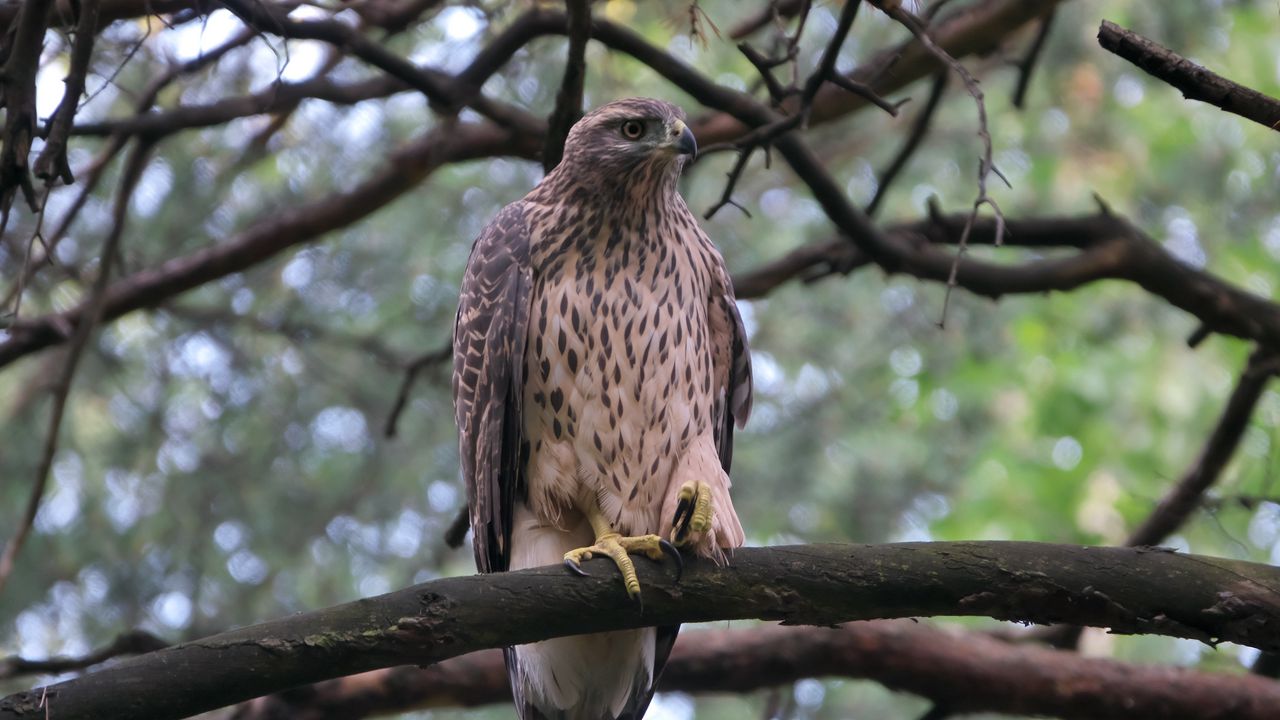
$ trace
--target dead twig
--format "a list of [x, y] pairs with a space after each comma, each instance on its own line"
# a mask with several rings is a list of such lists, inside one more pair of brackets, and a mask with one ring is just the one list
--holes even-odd
[[995, 200], [988, 194], [988, 179], [992, 173], [1009, 184], [993, 163], [993, 146], [986, 109], [984, 94], [976, 78], [957, 59], [936, 43], [927, 29], [918, 19], [895, 2], [871, 0], [876, 6], [907, 29], [930, 54], [960, 77], [977, 107], [978, 121], [978, 135], [982, 145], [982, 153], [979, 159], [977, 196], [974, 201], [969, 223], [961, 237], [947, 283], [943, 304], [938, 323], [938, 327], [944, 327], [952, 291], [956, 286], [956, 280], [960, 262], [968, 247], [968, 235], [983, 205], [990, 206], [999, 224], [996, 245], [1002, 244], [1003, 230], [1003, 214]]
[[916, 118], [909, 136], [891, 162], [880, 175], [880, 180], [873, 198], [867, 205], [866, 212], [868, 216], [874, 216], [887, 193], [888, 188], [904, 168], [929, 131], [935, 112], [944, 94], [948, 83], [949, 72], [943, 71], [935, 75], [928, 99], [924, 107]]
[[76, 670], [83, 670], [102, 663], [113, 658], [125, 655], [136, 655], [161, 649], [168, 646], [167, 642], [148, 632], [141, 630], [133, 630], [117, 636], [111, 643], [83, 656], [71, 657], [62, 656], [36, 660], [13, 656], [0, 660], [0, 680], [35, 674], [58, 674]]
[[1248, 119], [1280, 132], [1280, 100], [1271, 97], [1227, 79], [1138, 34], [1104, 20], [1099, 29], [1098, 40], [1101, 47], [1131, 62], [1150, 75], [1171, 85], [1183, 93], [1184, 97], [1216, 106], [1225, 111]]
[[1041, 20], [1036, 36], [1029, 47], [1026, 54], [1018, 64], [1019, 75], [1013, 96], [1012, 103], [1015, 108], [1022, 109], [1034, 70], [1049, 36], [1056, 13], [1055, 7]]
[[98, 271], [86, 308], [76, 325], [58, 382], [55, 387], [46, 440], [30, 494], [18, 527], [7, 543], [0, 558], [0, 591], [2, 591], [13, 570], [18, 554], [30, 533], [44, 493], [57, 447], [62, 420], [79, 361], [101, 317], [111, 268], [117, 255], [126, 222], [129, 201], [145, 166], [152, 144], [141, 139], [135, 146], [127, 161], [116, 198], [112, 225], [100, 255]]
[[[839, 53], [856, 17], [861, 0], [851, 0], [844, 5], [833, 37], [827, 45], [817, 67], [807, 80], [803, 89], [799, 91], [800, 103], [796, 112], [773, 123], [759, 127], [739, 138], [731, 146], [739, 154], [734, 166], [729, 172], [721, 199], [704, 213], [704, 219], [709, 219], [728, 204], [737, 207], [749, 216], [749, 212], [739, 203], [732, 199], [732, 194], [752, 154], [761, 147], [767, 150], [778, 138], [798, 128], [806, 127], [818, 92], [825, 82], [832, 81], [844, 88], [857, 87], [856, 92], [877, 98], [876, 104], [896, 115], [898, 106], [881, 99], [870, 88], [838, 75], [834, 69]], [[795, 90], [782, 87], [772, 75], [771, 64], [785, 62], [787, 58], [776, 60], [767, 59], [744, 44], [739, 47], [761, 73], [777, 104]]]
[[448, 343], [443, 347], [423, 354], [408, 363], [405, 368], [405, 374], [384, 427], [384, 437], [391, 438], [396, 437], [398, 420], [407, 404], [410, 393], [419, 373], [427, 368], [445, 363], [452, 359], [452, 344]]

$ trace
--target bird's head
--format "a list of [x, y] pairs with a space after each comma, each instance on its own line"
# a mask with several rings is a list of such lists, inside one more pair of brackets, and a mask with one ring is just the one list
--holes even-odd
[[572, 127], [566, 140], [562, 164], [575, 171], [590, 170], [592, 177], [604, 178], [604, 182], [618, 181], [634, 184], [648, 177], [654, 180], [677, 177], [684, 162], [696, 156], [697, 148], [693, 134], [685, 124], [683, 111], [673, 104], [651, 98], [630, 98], [609, 103], [587, 114]]

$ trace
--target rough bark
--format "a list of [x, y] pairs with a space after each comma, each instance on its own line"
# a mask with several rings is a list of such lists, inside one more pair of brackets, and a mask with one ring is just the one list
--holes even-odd
[[632, 603], [621, 589], [615, 569], [606, 562], [587, 562], [588, 578], [572, 576], [559, 567], [438, 580], [384, 595], [225, 633], [123, 661], [100, 672], [0, 700], [0, 720], [43, 718], [50, 708], [59, 720], [174, 719], [306, 683], [406, 663], [429, 664], [477, 650], [571, 634], [687, 622], [756, 618], [795, 624], [827, 625], [861, 619], [947, 615], [989, 616], [997, 619], [1045, 623], [1067, 622], [1111, 628], [1113, 632], [1172, 635], [1210, 642], [1231, 641], [1272, 651], [1280, 648], [1280, 568], [1150, 549], [1102, 548], [1019, 542], [959, 542], [874, 545], [817, 545], [739, 549], [727, 567], [692, 562], [680, 584], [672, 583], [671, 567], [639, 562], [644, 605]]
[[[952, 711], [1042, 715], [1083, 720], [1148, 718], [1212, 720], [1271, 720], [1280, 704], [1280, 684], [1256, 676], [1210, 673], [1170, 666], [1142, 666], [998, 640], [988, 635], [904, 620], [855, 622], [836, 628], [768, 626], [754, 628], [687, 630], [678, 641], [659, 684], [662, 691], [745, 693], [817, 676], [867, 679], [947, 705]], [[348, 720], [424, 708], [472, 707], [509, 701], [510, 693], [501, 652], [488, 649], [425, 667], [400, 666], [333, 680], [257, 699], [236, 709], [232, 720]]]
[[1129, 61], [1150, 75], [1180, 90], [1185, 98], [1211, 104], [1225, 111], [1249, 119], [1273, 130], [1280, 131], [1280, 100], [1264, 94], [1223, 77], [1138, 34], [1107, 21], [1102, 22], [1098, 35], [1099, 44], [1105, 49]]

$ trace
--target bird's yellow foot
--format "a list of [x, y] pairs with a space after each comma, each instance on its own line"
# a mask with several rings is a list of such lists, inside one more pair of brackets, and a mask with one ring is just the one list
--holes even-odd
[[711, 489], [708, 484], [698, 481], [688, 481], [680, 488], [677, 498], [678, 502], [675, 512], [671, 539], [677, 547], [685, 547], [693, 542], [704, 533], [710, 530], [714, 514], [713, 510]]
[[630, 554], [640, 554], [659, 561], [665, 554], [674, 559], [677, 567], [677, 582], [682, 573], [683, 562], [679, 553], [671, 543], [656, 535], [648, 535], [628, 537], [615, 532], [608, 532], [598, 536], [592, 546], [572, 550], [564, 554], [564, 565], [572, 571], [580, 575], [587, 576], [580, 566], [581, 561], [590, 559], [594, 556], [605, 556], [613, 560], [622, 574], [628, 595], [633, 599], [640, 599], [640, 586]]

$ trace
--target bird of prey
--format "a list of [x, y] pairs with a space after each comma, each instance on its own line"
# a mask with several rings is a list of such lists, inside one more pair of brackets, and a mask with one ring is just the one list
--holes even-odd
[[[568, 134], [561, 163], [522, 199], [502, 208], [476, 239], [464, 276], [454, 334], [454, 395], [476, 562], [481, 573], [514, 570], [563, 561], [571, 569], [594, 556], [609, 557], [619, 567], [627, 593], [638, 600], [640, 589], [630, 554], [680, 557], [674, 547], [719, 561], [745, 538], [728, 492], [733, 425], [745, 423], [751, 405], [751, 373], [746, 338], [723, 259], [678, 194], [677, 183], [685, 162], [696, 154], [696, 144], [679, 108], [664, 101], [635, 98], [608, 103], [583, 117]], [[644, 715], [679, 626], [573, 636], [505, 649], [518, 714], [524, 720], [637, 720]]]

